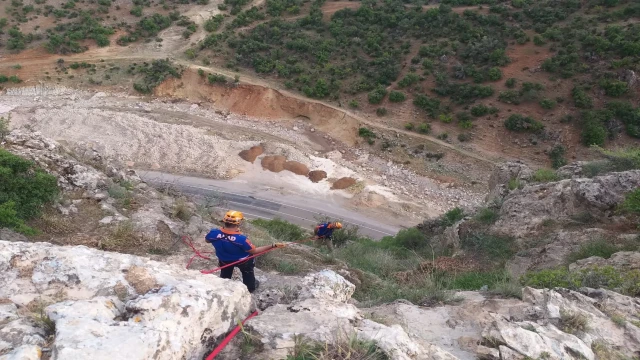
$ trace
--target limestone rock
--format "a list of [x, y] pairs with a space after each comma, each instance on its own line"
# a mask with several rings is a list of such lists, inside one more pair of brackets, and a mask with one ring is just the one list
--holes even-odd
[[287, 351], [295, 346], [295, 336], [301, 336], [308, 339], [322, 342], [335, 340], [336, 334], [352, 334], [354, 330], [353, 322], [359, 318], [358, 311], [353, 305], [318, 299], [307, 299], [288, 305], [279, 304], [268, 308], [257, 317], [250, 319], [245, 326], [260, 338], [265, 349], [272, 358], [286, 357]]
[[499, 350], [494, 348], [489, 348], [481, 345], [477, 347], [476, 352], [478, 356], [479, 359], [492, 360], [496, 360], [500, 358], [500, 354]]
[[302, 285], [303, 289], [298, 296], [299, 299], [321, 299], [330, 301], [345, 302], [349, 300], [355, 291], [355, 286], [333, 271], [331, 270], [323, 270], [323, 271], [306, 276], [303, 280]]
[[[244, 284], [184, 269], [182, 265], [170, 265], [135, 256], [101, 251], [80, 246], [62, 247], [46, 243], [0, 242], [0, 299], [9, 299], [11, 304], [0, 307], [0, 315], [11, 322], [0, 326], [0, 344], [13, 351], [22, 345], [43, 345], [44, 331], [27, 323], [16, 323], [24, 319], [11, 320], [14, 306], [24, 306], [36, 299], [46, 298], [53, 303], [44, 310], [55, 323], [56, 335], [52, 348], [53, 359], [113, 359], [113, 349], [117, 349], [130, 360], [200, 358], [213, 347], [214, 341], [247, 316], [251, 303], [251, 298]], [[65, 300], [56, 299], [52, 294], [64, 294]]]
[[264, 310], [274, 305], [282, 303], [282, 300], [285, 296], [284, 292], [278, 289], [272, 288], [260, 292], [256, 295], [257, 305], [260, 310]]
[[506, 185], [513, 179], [518, 181], [523, 184], [527, 183], [533, 175], [533, 170], [522, 162], [517, 161], [515, 162], [510, 162], [504, 163], [496, 167], [490, 177], [488, 186], [489, 188], [489, 194], [486, 199], [487, 203], [500, 198], [505, 194]]
[[[532, 358], [538, 358], [546, 356], [551, 359], [575, 359], [573, 353], [589, 360], [594, 360], [594, 355], [591, 349], [575, 336], [561, 332], [551, 325], [544, 328], [537, 326], [532, 323], [510, 323], [500, 316], [495, 316], [495, 319], [489, 327], [484, 330], [482, 336], [489, 342], [496, 342], [504, 344], [522, 355]], [[523, 325], [532, 326], [537, 330], [535, 332], [522, 327]], [[542, 333], [537, 332], [542, 329], [546, 330]]]
[[364, 340], [372, 341], [393, 360], [430, 359], [455, 360], [457, 358], [436, 346], [432, 345], [426, 349], [411, 339], [400, 325], [387, 326], [366, 319], [361, 321], [356, 330], [358, 338]]
[[596, 218], [605, 219], [624, 199], [625, 194], [640, 187], [640, 170], [636, 170], [609, 174], [593, 178], [570, 179], [547, 183], [527, 186], [521, 190], [510, 193], [505, 199], [500, 211], [500, 218], [493, 227], [494, 231], [521, 238], [536, 233], [545, 220], [562, 221], [579, 214], [587, 213]]
[[131, 284], [138, 294], [142, 295], [147, 293], [152, 289], [158, 287], [157, 282], [154, 276], [150, 274], [148, 270], [142, 267], [134, 266], [130, 267], [126, 274], [125, 279]]
[[600, 267], [605, 266], [611, 266], [618, 270], [636, 270], [640, 269], [640, 252], [626, 251], [622, 252], [618, 252], [614, 254], [608, 259], [595, 256], [579, 260], [569, 266], [569, 271], [577, 271], [587, 269], [596, 266]]
[[10, 352], [4, 355], [0, 355], [0, 360], [41, 360], [42, 352], [40, 346], [34, 345], [23, 345], [18, 347]]

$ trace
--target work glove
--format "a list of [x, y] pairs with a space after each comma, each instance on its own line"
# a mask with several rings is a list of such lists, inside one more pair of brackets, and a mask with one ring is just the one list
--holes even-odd
[[272, 248], [282, 248], [286, 246], [286, 244], [284, 243], [274, 243], [273, 245], [272, 243]]

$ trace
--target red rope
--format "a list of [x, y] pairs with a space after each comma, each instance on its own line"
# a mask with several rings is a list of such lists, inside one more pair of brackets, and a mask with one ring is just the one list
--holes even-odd
[[[274, 248], [268, 249], [264, 251], [242, 259], [210, 270], [201, 270], [202, 275], [203, 274], [210, 274], [221, 270], [225, 268], [230, 267], [235, 265], [246, 261], [261, 255], [263, 255], [278, 248], [276, 247]], [[287, 245], [296, 243], [300, 243], [312, 240], [315, 238], [307, 238], [309, 239], [305, 239], [298, 241], [291, 242], [287, 243]]]
[[194, 253], [194, 254], [190, 259], [187, 264], [186, 266], [187, 270], [191, 264], [196, 257], [199, 257], [203, 259], [210, 260], [211, 260], [211, 258], [207, 256], [203, 255], [204, 254], [212, 254], [215, 252], [211, 251], [200, 251], [196, 249], [191, 238], [191, 237], [185, 235], [181, 239], [183, 243], [191, 248]]
[[206, 358], [206, 360], [213, 360], [228, 344], [242, 328], [245, 322], [254, 317], [258, 315], [258, 311], [256, 311], [250, 315], [237, 326], [236, 326], [232, 332], [227, 335], [224, 339]]

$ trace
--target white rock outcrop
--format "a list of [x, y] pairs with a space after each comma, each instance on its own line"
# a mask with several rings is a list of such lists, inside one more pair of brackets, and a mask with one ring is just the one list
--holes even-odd
[[242, 283], [228, 280], [135, 256], [101, 251], [80, 246], [62, 247], [46, 243], [33, 243], [0, 241], [0, 351], [7, 360], [21, 359], [22, 354], [33, 354], [33, 350], [44, 345], [46, 333], [34, 319], [35, 314], [30, 309], [36, 304], [48, 305], [42, 310], [55, 325], [55, 336], [51, 348], [52, 359], [125, 359], [129, 360], [168, 359], [198, 359], [210, 350], [216, 340], [248, 315], [252, 299]]
[[356, 288], [341, 276], [330, 269], [305, 276], [301, 283], [302, 289], [297, 300], [288, 305], [280, 304], [268, 307], [264, 312], [246, 323], [246, 328], [260, 339], [264, 350], [256, 359], [276, 359], [285, 358], [287, 354], [296, 345], [296, 339], [300, 338], [315, 342], [332, 344], [353, 336], [359, 339], [375, 342], [379, 348], [393, 360], [428, 359], [451, 360], [457, 358], [431, 343], [424, 346], [412, 339], [401, 326], [388, 326], [364, 319], [356, 307], [347, 303]]

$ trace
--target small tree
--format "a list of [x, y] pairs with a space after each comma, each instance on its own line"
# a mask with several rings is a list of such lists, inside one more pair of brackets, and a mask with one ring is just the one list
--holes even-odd
[[10, 116], [6, 117], [8, 118], [2, 117], [0, 117], [0, 142], [4, 141], [5, 137], [10, 133], [10, 127], [9, 129], [10, 121]]

